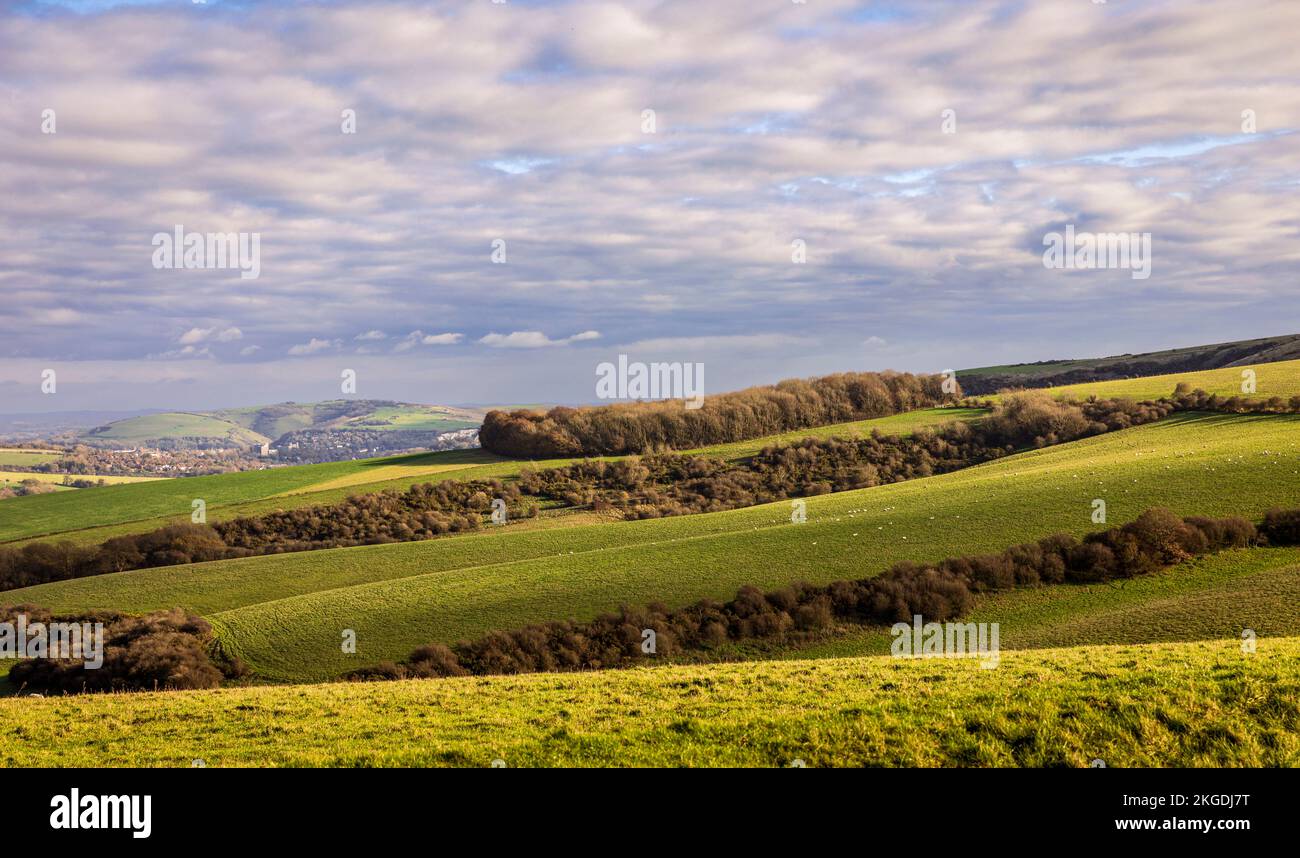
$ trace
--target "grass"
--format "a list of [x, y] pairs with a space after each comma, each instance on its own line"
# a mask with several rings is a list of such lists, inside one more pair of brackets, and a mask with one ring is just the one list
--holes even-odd
[[[1186, 382], [1193, 388], [1224, 396], [1245, 396], [1263, 400], [1277, 395], [1286, 399], [1300, 394], [1300, 360], [1279, 362], [1258, 364], [1246, 367], [1231, 367], [1205, 371], [1180, 373], [1110, 381], [1059, 386], [1050, 389], [1057, 397], [1080, 399], [1093, 395], [1104, 398], [1155, 399], [1171, 395], [1179, 382]], [[1246, 395], [1242, 389], [1242, 371], [1250, 368], [1256, 373], [1256, 393]]]
[[[503, 531], [423, 542], [311, 552], [134, 572], [43, 585], [6, 594], [9, 601], [27, 601], [62, 610], [96, 607], [143, 610], [182, 605], [210, 615], [227, 643], [267, 678], [278, 680], [326, 680], [354, 667], [402, 657], [421, 642], [456, 640], [540, 620], [589, 617], [627, 602], [683, 604], [702, 597], [727, 598], [742, 584], [775, 586], [801, 579], [820, 582], [875, 574], [899, 559], [928, 560], [1003, 547], [1058, 531], [1089, 532], [1093, 498], [1106, 499], [1111, 522], [1128, 521], [1150, 506], [1166, 505], [1183, 514], [1260, 516], [1269, 506], [1293, 504], [1300, 466], [1300, 416], [1180, 415], [1160, 423], [1018, 455], [953, 474], [807, 499], [808, 523], [791, 525], [789, 502], [711, 514], [550, 530]], [[343, 655], [338, 646], [343, 629], [357, 630], [359, 654]]]
[[190, 766], [196, 758], [211, 766], [489, 766], [496, 759], [511, 767], [564, 766], [836, 766], [1084, 766], [1099, 758], [1109, 766], [1300, 766], [1300, 638], [1262, 639], [1255, 654], [1244, 654], [1236, 641], [1004, 652], [1000, 667], [986, 671], [973, 660], [865, 658], [652, 668], [598, 673], [258, 688], [0, 701], [0, 763], [7, 767]]
[[0, 469], [13, 468], [19, 470], [24, 470], [32, 465], [43, 464], [56, 461], [61, 458], [63, 454], [58, 452], [26, 450], [22, 449], [0, 448]]
[[99, 431], [91, 430], [86, 437], [96, 441], [110, 441], [123, 444], [140, 444], [148, 441], [186, 437], [197, 437], [226, 440], [232, 444], [245, 447], [263, 443], [267, 440], [264, 436], [229, 421], [203, 414], [180, 412], [144, 415], [115, 422]]
[[[413, 484], [451, 477], [464, 480], [515, 477], [523, 466], [542, 468], [565, 464], [573, 459], [546, 460], [527, 462], [504, 458], [479, 450], [450, 451], [270, 469], [206, 477], [188, 477], [169, 485], [124, 490], [114, 489], [95, 501], [50, 500], [48, 496], [14, 499], [0, 525], [0, 542], [23, 542], [54, 537], [80, 544], [95, 544], [116, 536], [146, 531], [171, 523], [190, 521], [192, 499], [201, 498], [206, 501], [208, 520], [213, 522], [278, 510], [338, 502], [348, 496], [392, 489], [403, 490]], [[980, 415], [977, 409], [932, 409], [878, 419], [806, 431], [810, 434], [869, 432], [874, 426], [893, 433], [906, 433], [917, 427]], [[790, 433], [724, 446], [731, 457], [751, 455], [778, 438], [802, 437], [804, 433]]]
[[482, 421], [456, 416], [458, 412], [440, 406], [395, 406], [376, 408], [371, 415], [361, 418], [353, 418], [341, 424], [339, 428], [367, 429], [381, 431], [452, 431], [460, 429], [477, 427]]

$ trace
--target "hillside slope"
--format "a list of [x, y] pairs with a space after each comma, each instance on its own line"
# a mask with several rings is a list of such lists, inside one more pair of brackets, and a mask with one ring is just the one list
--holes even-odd
[[1198, 346], [1138, 354], [1126, 354], [1100, 358], [1044, 361], [1032, 363], [973, 368], [959, 371], [957, 375], [967, 395], [985, 395], [1006, 388], [1024, 387], [1035, 388], [1175, 373], [1195, 372], [1220, 368], [1300, 359], [1300, 334]]
[[1088, 766], [1099, 759], [1109, 766], [1298, 766], [1300, 757], [1300, 638], [1265, 638], [1250, 655], [1236, 641], [1045, 650], [1004, 654], [999, 668], [986, 670], [970, 659], [857, 658], [639, 669], [598, 673], [277, 687], [43, 699], [0, 699], [0, 717], [17, 739], [0, 746], [0, 764], [7, 766], [191, 766], [199, 758], [208, 766], [488, 766], [498, 759], [508, 766]]
[[483, 412], [435, 405], [419, 405], [383, 400], [331, 400], [313, 403], [291, 403], [200, 412], [168, 412], [132, 417], [88, 430], [78, 439], [84, 443], [97, 446], [116, 445], [158, 446], [162, 445], [247, 447], [276, 442], [292, 433], [306, 431], [403, 431], [444, 432], [476, 427], [481, 421]]

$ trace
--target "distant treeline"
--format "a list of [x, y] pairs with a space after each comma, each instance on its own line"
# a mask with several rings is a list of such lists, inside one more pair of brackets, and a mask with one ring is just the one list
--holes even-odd
[[881, 373], [845, 373], [804, 380], [797, 379], [706, 398], [699, 409], [687, 409], [680, 400], [625, 403], [586, 408], [557, 407], [543, 413], [520, 410], [511, 412], [491, 411], [486, 416], [478, 434], [482, 449], [502, 455], [523, 458], [611, 455], [691, 448], [750, 439], [798, 429], [886, 416], [950, 402], [961, 395], [954, 382], [954, 393], [943, 392], [943, 376], [885, 372]]
[[[1085, 584], [1138, 577], [1210, 552], [1254, 545], [1300, 545], [1300, 509], [1271, 511], [1260, 527], [1240, 518], [1179, 517], [1167, 509], [1150, 509], [1125, 526], [1088, 534], [1081, 541], [1064, 532], [995, 553], [951, 558], [935, 564], [898, 563], [878, 577], [838, 581], [822, 586], [800, 583], [765, 593], [752, 585], [740, 588], [735, 599], [725, 604], [706, 599], [676, 611], [656, 604], [604, 614], [589, 622], [560, 621], [495, 632], [450, 647], [434, 643], [417, 648], [402, 664], [387, 663], [351, 672], [349, 678], [367, 680], [605, 669], [632, 666], [675, 655], [709, 654], [726, 645], [756, 642], [794, 644], [823, 633], [836, 624], [883, 625], [910, 621], [918, 614], [928, 622], [945, 622], [968, 614], [978, 593], [1065, 583]], [[654, 631], [654, 654], [643, 651], [646, 630]]]
[[734, 462], [698, 455], [662, 453], [613, 461], [588, 460], [556, 468], [523, 471], [516, 482], [451, 480], [347, 498], [339, 503], [271, 513], [212, 524], [178, 524], [85, 547], [66, 542], [29, 544], [19, 549], [0, 546], [0, 591], [52, 581], [145, 568], [268, 554], [428, 539], [481, 528], [499, 499], [509, 519], [537, 516], [541, 502], [613, 512], [629, 520], [735, 509], [785, 499], [863, 488], [954, 471], [1032, 447], [1043, 447], [1153, 422], [1179, 410], [1266, 411], [1273, 406], [1288, 412], [1289, 404], [1216, 397], [1196, 390], [1153, 402], [1093, 399], [1075, 403], [1055, 400], [1043, 392], [1010, 394], [993, 404], [987, 417], [894, 437], [874, 432], [868, 437], [812, 439], [766, 448], [746, 461]]
[[204, 619], [177, 609], [136, 616], [104, 611], [53, 617], [49, 611], [33, 605], [0, 606], [0, 623], [16, 623], [19, 616], [25, 616], [29, 634], [33, 623], [85, 623], [104, 623], [103, 664], [96, 669], [86, 669], [84, 659], [29, 658], [18, 661], [9, 671], [9, 682], [24, 691], [66, 693], [214, 688], [225, 678], [235, 678], [247, 672], [240, 661], [224, 659], [216, 651], [211, 627]]

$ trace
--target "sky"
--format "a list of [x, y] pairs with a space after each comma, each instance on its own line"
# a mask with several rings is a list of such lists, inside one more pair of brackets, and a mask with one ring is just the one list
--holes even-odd
[[[1300, 332], [1300, 51], [1300, 4], [1291, 0], [1120, 0], [849, 2], [806, 0], [341, 2], [0, 0], [0, 413], [94, 409], [195, 409], [338, 398], [343, 371], [355, 372], [357, 397], [439, 403], [593, 402], [598, 364], [618, 359], [702, 363], [707, 393], [850, 369], [923, 371], [1121, 353]], [[1150, 277], [1122, 268], [1054, 268], [1044, 265], [1044, 237], [1069, 227], [1080, 233], [1150, 234]], [[257, 235], [257, 277], [235, 268], [159, 268], [158, 241], [182, 232]]]

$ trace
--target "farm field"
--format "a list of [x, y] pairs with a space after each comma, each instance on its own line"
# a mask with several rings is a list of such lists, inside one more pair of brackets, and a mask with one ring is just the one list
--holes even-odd
[[[774, 586], [802, 579], [818, 582], [873, 575], [899, 559], [926, 560], [999, 548], [1061, 530], [1079, 534], [1097, 529], [1090, 519], [1093, 498], [1106, 499], [1110, 522], [1126, 522], [1148, 507], [1164, 504], [1183, 514], [1259, 516], [1274, 505], [1294, 505], [1300, 470], [1300, 416], [1179, 415], [1160, 423], [1030, 452], [955, 473], [807, 499], [808, 523], [790, 524], [789, 502], [712, 514], [533, 531], [502, 530], [453, 539], [309, 552], [131, 572], [56, 583], [10, 592], [11, 599], [62, 609], [100, 607], [139, 611], [182, 604], [211, 617], [227, 645], [270, 680], [321, 680], [379, 660], [403, 658], [416, 645], [434, 640], [446, 642], [545, 619], [584, 618], [625, 603], [687, 603], [702, 597], [727, 598], [742, 584]], [[343, 628], [357, 630], [359, 653], [346, 657], [337, 645]]]
[[19, 483], [27, 479], [34, 479], [40, 482], [60, 485], [67, 476], [73, 479], [84, 479], [96, 482], [103, 480], [106, 486], [111, 485], [122, 485], [152, 482], [168, 479], [164, 477], [142, 477], [86, 475], [0, 470], [0, 484], [7, 483]]
[[[404, 490], [412, 484], [451, 477], [458, 479], [512, 478], [524, 467], [542, 468], [568, 464], [573, 458], [525, 462], [504, 458], [479, 450], [449, 451], [270, 469], [204, 477], [186, 477], [169, 485], [114, 491], [94, 504], [65, 501], [51, 502], [47, 496], [20, 499], [23, 505], [9, 508], [9, 514], [0, 518], [0, 542], [19, 542], [56, 537], [80, 544], [95, 544], [115, 536], [149, 530], [171, 523], [188, 521], [193, 498], [204, 498], [210, 522], [282, 509], [337, 502], [351, 495], [394, 489]], [[901, 434], [956, 419], [970, 419], [984, 412], [977, 409], [931, 409], [871, 420], [806, 431], [810, 433], [865, 433], [878, 426], [882, 431]], [[710, 453], [735, 458], [753, 454], [780, 438], [804, 437], [798, 432], [710, 448], [726, 452]]]
[[488, 766], [500, 759], [509, 767], [560, 766], [833, 766], [1087, 766], [1099, 758], [1108, 766], [1300, 766], [1300, 638], [1262, 640], [1256, 653], [1245, 654], [1237, 641], [1095, 647], [1007, 652], [996, 669], [982, 669], [975, 660], [864, 658], [645, 668], [620, 671], [87, 696], [56, 699], [0, 698], [0, 766], [181, 766], [200, 758], [208, 766]]
[[0, 469], [12, 469], [21, 471], [32, 465], [44, 464], [58, 460], [62, 456], [59, 452], [9, 448], [0, 448]]

